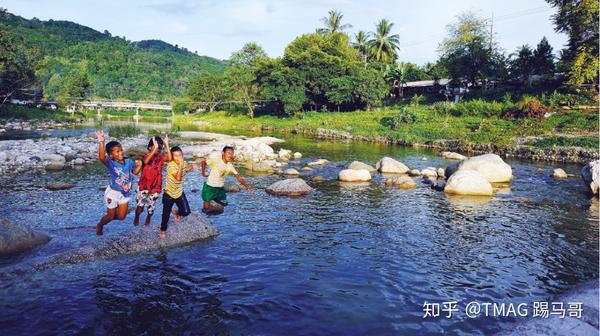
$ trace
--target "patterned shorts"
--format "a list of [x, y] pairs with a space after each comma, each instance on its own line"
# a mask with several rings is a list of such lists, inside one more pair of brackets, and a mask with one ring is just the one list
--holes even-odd
[[148, 190], [139, 190], [139, 187], [136, 194], [136, 202], [138, 207], [142, 207], [146, 206], [147, 208], [147, 212], [150, 216], [154, 213], [154, 209], [156, 201], [158, 200], [160, 193], [151, 193], [150, 194]]

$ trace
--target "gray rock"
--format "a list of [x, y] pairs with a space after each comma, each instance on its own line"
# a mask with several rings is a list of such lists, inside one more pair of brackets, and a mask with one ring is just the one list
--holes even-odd
[[51, 237], [33, 230], [25, 224], [18, 224], [2, 218], [0, 221], [0, 256], [4, 256], [29, 250], [39, 245], [44, 244], [49, 241]]
[[358, 170], [361, 169], [365, 169], [369, 171], [369, 172], [373, 172], [377, 170], [372, 166], [368, 164], [358, 161], [354, 161], [349, 164], [348, 169]]
[[240, 192], [241, 190], [241, 189], [237, 184], [231, 183], [225, 183], [224, 188], [226, 192]]
[[44, 168], [49, 171], [56, 171], [63, 170], [65, 166], [63, 163], [54, 162], [50, 162], [45, 165]]
[[390, 178], [385, 181], [386, 186], [390, 187], [394, 187], [402, 189], [411, 189], [416, 187], [416, 182], [410, 177], [406, 175], [401, 175], [399, 176], [395, 176]]
[[210, 201], [209, 203], [209, 207], [208, 209], [204, 209], [204, 207], [202, 210], [205, 214], [212, 215], [220, 214], [224, 212], [224, 206], [215, 201]]
[[266, 192], [273, 195], [280, 196], [300, 196], [307, 195], [314, 190], [303, 180], [299, 178], [290, 178], [292, 179], [287, 179], [276, 182], [266, 188]]
[[600, 160], [596, 160], [588, 163], [587, 165], [582, 168], [581, 173], [583, 179], [586, 186], [590, 192], [594, 195], [598, 195], [600, 186]]
[[568, 178], [568, 176], [566, 172], [562, 169], [560, 168], [558, 168], [553, 170], [553, 174], [552, 176], [556, 179], [564, 179]]
[[64, 190], [69, 189], [74, 187], [73, 183], [72, 185], [71, 183], [58, 181], [59, 182], [51, 182], [47, 184], [46, 188], [49, 190], [55, 191], [60, 190]]

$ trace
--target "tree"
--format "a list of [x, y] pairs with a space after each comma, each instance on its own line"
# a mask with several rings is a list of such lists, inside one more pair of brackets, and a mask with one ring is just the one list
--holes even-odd
[[598, 75], [600, 64], [598, 57], [599, 53], [599, 4], [597, 0], [545, 0], [559, 11], [553, 17], [556, 31], [568, 34], [568, 43], [561, 61], [567, 69], [567, 83], [573, 85], [580, 85], [586, 83], [593, 83], [596, 90], [598, 90]]
[[[4, 26], [0, 23], [0, 106], [21, 90], [33, 84], [35, 80], [35, 76], [30, 64], [29, 60], [22, 50], [17, 50], [8, 37]], [[0, 9], [0, 16], [6, 14]]]
[[443, 40], [439, 47], [439, 51], [441, 55], [440, 61], [447, 70], [453, 81], [460, 82], [464, 80], [468, 83], [477, 86], [481, 82], [488, 80], [490, 77], [494, 77], [503, 72], [503, 59], [497, 45], [491, 41], [487, 29], [487, 22], [472, 12], [466, 12], [459, 15], [456, 22], [452, 23], [447, 26], [449, 36]]
[[230, 98], [230, 90], [227, 85], [228, 84], [225, 76], [221, 74], [216, 74], [204, 73], [191, 82], [186, 91], [186, 96], [195, 103], [188, 104], [189, 108], [198, 105], [196, 102], [201, 102], [208, 107], [209, 111], [212, 112], [220, 104]]
[[291, 68], [284, 65], [281, 58], [275, 59], [263, 59], [257, 65], [255, 82], [258, 83], [260, 90], [260, 96], [268, 100], [273, 100], [281, 104], [283, 111], [287, 114], [292, 114], [296, 112], [301, 111], [307, 99], [302, 79], [297, 70]]
[[73, 101], [82, 99], [86, 96], [91, 85], [88, 79], [87, 74], [83, 69], [85, 65], [79, 65], [78, 67], [71, 70], [67, 74], [62, 81], [60, 91], [59, 90], [58, 102], [65, 105]]
[[355, 41], [352, 44], [360, 53], [363, 60], [365, 64], [366, 67], [367, 64], [367, 59], [369, 52], [369, 42], [370, 34], [366, 32], [362, 31], [357, 32], [354, 36]]
[[361, 69], [354, 77], [354, 90], [355, 102], [359, 107], [363, 107], [369, 110], [374, 106], [380, 104], [383, 99], [388, 95], [389, 88], [383, 78], [381, 71], [374, 69]]
[[254, 102], [259, 92], [258, 87], [255, 81], [255, 68], [258, 62], [266, 58], [266, 54], [261, 46], [253, 42], [249, 42], [244, 45], [242, 49], [232, 54], [230, 61], [230, 67], [226, 70], [225, 74], [227, 86], [231, 88], [233, 97], [242, 101], [246, 107], [249, 115], [252, 119], [254, 116]]
[[526, 83], [529, 83], [529, 76], [533, 74], [534, 66], [534, 62], [533, 53], [528, 45], [523, 45], [517, 49], [510, 62], [510, 68], [511, 76], [516, 79], [519, 79]]
[[254, 42], [248, 42], [243, 46], [241, 50], [234, 52], [230, 58], [230, 64], [234, 66], [252, 66], [256, 59], [267, 57], [266, 53], [262, 47], [258, 44]]
[[332, 34], [337, 32], [341, 32], [344, 30], [353, 27], [349, 24], [342, 24], [343, 15], [340, 11], [332, 10], [328, 12], [329, 16], [321, 18], [321, 21], [325, 27], [317, 29], [317, 32], [324, 34]]
[[540, 75], [553, 75], [555, 70], [554, 57], [552, 53], [553, 49], [550, 45], [544, 36], [533, 52], [533, 73]]
[[383, 63], [389, 63], [395, 61], [397, 57], [397, 50], [399, 50], [399, 34], [391, 34], [391, 31], [394, 24], [383, 18], [376, 26], [375, 32], [371, 33], [372, 38], [369, 41], [369, 46], [372, 57], [375, 61]]

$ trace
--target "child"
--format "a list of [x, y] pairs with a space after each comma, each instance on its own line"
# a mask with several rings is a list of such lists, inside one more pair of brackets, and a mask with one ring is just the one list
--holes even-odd
[[[184, 178], [185, 173], [186, 173], [193, 169], [198, 169], [196, 164], [188, 165], [183, 159], [183, 153], [180, 147], [176, 146], [171, 149], [172, 160], [167, 165], [167, 171], [165, 187], [163, 197], [163, 209], [160, 233], [160, 238], [165, 238], [166, 236], [167, 225], [171, 214], [172, 213], [177, 222], [181, 217], [186, 216], [191, 213], [188, 201], [183, 190]], [[172, 210], [174, 204], [177, 204], [178, 211]]]
[[138, 184], [138, 188], [136, 196], [137, 205], [133, 225], [138, 226], [140, 216], [145, 206], [147, 207], [147, 216], [144, 225], [146, 226], [150, 225], [152, 216], [155, 208], [155, 203], [159, 197], [162, 189], [162, 170], [166, 161], [172, 161], [172, 157], [169, 145], [169, 140], [168, 135], [165, 135], [164, 144], [166, 151], [166, 155], [160, 155], [163, 148], [163, 141], [159, 136], [152, 137], [147, 146], [148, 152], [142, 158], [142, 172]]
[[[234, 167], [232, 163], [234, 156], [234, 149], [230, 146], [225, 146], [222, 151], [221, 158], [216, 160], [202, 161], [202, 176], [208, 176], [207, 181], [204, 183], [202, 191], [203, 207], [203, 212], [209, 212], [210, 202], [213, 200], [224, 206], [227, 206], [226, 193], [224, 187], [225, 174], [233, 174], [240, 183], [250, 192], [252, 191], [243, 178], [239, 174]], [[206, 168], [207, 164], [211, 169], [210, 174], [206, 175]]]
[[105, 136], [103, 130], [96, 132], [99, 145], [99, 159], [107, 168], [110, 175], [110, 179], [109, 184], [105, 190], [104, 201], [107, 208], [107, 213], [100, 220], [96, 227], [96, 235], [103, 235], [103, 226], [114, 219], [123, 220], [127, 213], [133, 175], [139, 174], [141, 167], [141, 161], [136, 159], [134, 168], [134, 162], [129, 158], [123, 157], [123, 149], [120, 143], [116, 141], [111, 141], [104, 146]]

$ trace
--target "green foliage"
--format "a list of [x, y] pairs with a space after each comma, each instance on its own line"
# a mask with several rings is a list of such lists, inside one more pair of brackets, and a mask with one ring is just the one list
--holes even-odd
[[524, 96], [515, 104], [515, 108], [509, 111], [505, 111], [504, 116], [506, 118], [536, 118], [540, 119], [544, 117], [545, 113], [548, 112], [548, 108], [541, 103], [537, 98], [530, 96]]
[[140, 135], [141, 133], [140, 129], [134, 126], [112, 126], [108, 128], [108, 133], [111, 137], [118, 138], [134, 137]]
[[574, 146], [594, 149], [598, 149], [599, 145], [600, 145], [597, 137], [581, 137], [575, 136], [571, 137], [559, 136], [550, 136], [537, 141], [533, 144], [534, 146], [544, 148], [556, 146]]
[[87, 95], [108, 98], [126, 98], [134, 100], [165, 100], [182, 95], [185, 88], [191, 80], [203, 72], [222, 73], [226, 66], [224, 62], [211, 58], [197, 55], [186, 50], [158, 40], [141, 41], [132, 43], [120, 37], [114, 37], [107, 33], [101, 33], [90, 28], [67, 21], [43, 21], [35, 19], [29, 20], [9, 13], [0, 16], [0, 22], [6, 26], [6, 31], [11, 40], [17, 41], [21, 52], [29, 54], [36, 69], [36, 76], [50, 99], [55, 99], [65, 90], [62, 86], [69, 86], [69, 74], [75, 69], [82, 70], [90, 85], [87, 90]]
[[414, 106], [401, 108], [396, 114], [390, 117], [383, 117], [380, 122], [383, 125], [393, 130], [396, 130], [401, 127], [405, 125], [414, 124], [420, 120], [419, 113], [420, 110]]
[[474, 99], [472, 100], [465, 100], [458, 103], [449, 103], [443, 104], [439, 103], [433, 106], [439, 114], [444, 114], [449, 113], [455, 116], [476, 116], [487, 117], [500, 116], [504, 110], [504, 104], [494, 101], [489, 102], [481, 99]]
[[600, 62], [598, 58], [599, 52], [599, 4], [597, 0], [545, 0], [559, 11], [553, 17], [556, 31], [568, 34], [568, 43], [567, 47], [562, 54], [561, 61], [565, 66], [567, 73], [567, 83], [571, 85], [580, 85], [586, 83], [593, 83], [597, 91], [598, 84], [598, 75], [600, 66]]
[[[18, 96], [18, 90], [30, 86], [34, 80], [34, 74], [28, 56], [23, 53], [22, 50], [17, 49], [14, 44], [10, 39], [7, 33], [5, 26], [0, 23], [0, 106], [7, 99]], [[0, 12], [0, 18], [5, 15], [1, 10]]]

